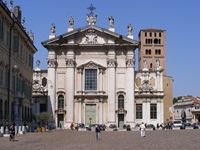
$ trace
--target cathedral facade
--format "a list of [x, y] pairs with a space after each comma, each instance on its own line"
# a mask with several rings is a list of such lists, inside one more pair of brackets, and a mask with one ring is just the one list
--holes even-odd
[[[107, 124], [105, 125], [115, 124], [119, 127], [121, 127], [125, 124], [130, 124], [133, 128], [136, 123], [144, 122], [148, 124], [164, 123], [163, 114], [163, 96], [163, 72], [158, 61], [154, 71], [150, 71], [145, 63], [143, 65], [143, 69], [139, 71], [135, 71], [135, 51], [139, 46], [139, 42], [134, 39], [132, 32], [133, 29], [130, 23], [127, 27], [127, 36], [121, 35], [115, 32], [114, 21], [114, 17], [109, 17], [109, 29], [102, 28], [95, 25], [97, 17], [92, 13], [91, 13], [87, 17], [88, 25], [77, 29], [73, 28], [74, 22], [72, 17], [70, 18], [69, 23], [68, 32], [55, 37], [55, 27], [52, 23], [51, 32], [48, 40], [42, 42], [42, 44], [48, 51], [48, 56], [47, 60], [48, 64], [48, 69], [44, 76], [40, 70], [35, 70], [35, 75], [40, 74], [40, 78], [37, 83], [41, 84], [40, 91], [42, 88], [46, 98], [46, 109], [52, 117], [49, 122], [49, 126], [58, 127], [61, 123], [64, 128], [69, 128], [71, 123], [84, 123], [85, 125], [94, 124]], [[40, 104], [39, 96], [33, 94], [34, 100]], [[42, 79], [48, 83], [42, 85]], [[34, 86], [36, 78], [33, 77], [33, 86]], [[35, 105], [35, 107], [39, 107], [41, 104]], [[40, 109], [34, 109], [36, 113]]]

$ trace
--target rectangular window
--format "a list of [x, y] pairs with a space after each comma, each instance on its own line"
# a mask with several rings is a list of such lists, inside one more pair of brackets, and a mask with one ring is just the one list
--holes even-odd
[[0, 86], [4, 85], [3, 84], [3, 70], [0, 69]]
[[136, 119], [142, 119], [142, 104], [136, 104]]
[[5, 81], [4, 79], [5, 83], [5, 86], [7, 89], [8, 85], [8, 70], [6, 70], [5, 73]]
[[15, 91], [15, 76], [13, 74], [12, 79], [12, 90]]
[[157, 104], [150, 104], [150, 119], [157, 119]]
[[85, 72], [85, 90], [97, 90], [97, 70], [95, 69], [86, 69]]
[[45, 104], [40, 104], [40, 113], [48, 111], [47, 110], [47, 105]]
[[19, 48], [19, 37], [15, 35], [14, 35], [13, 39], [14, 37], [13, 41], [14, 43], [13, 44], [13, 48], [14, 52], [18, 52]]
[[9, 47], [9, 40], [10, 34], [9, 36], [9, 31], [7, 31], [6, 34], [6, 46]]
[[0, 20], [0, 39], [3, 40], [4, 34], [4, 26], [3, 21]]

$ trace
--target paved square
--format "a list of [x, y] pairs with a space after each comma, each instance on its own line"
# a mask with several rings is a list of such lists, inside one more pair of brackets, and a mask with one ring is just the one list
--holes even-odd
[[8, 140], [10, 139], [4, 137], [0, 138], [0, 150], [77, 150], [81, 149], [86, 150], [99, 150], [97, 149], [104, 150], [128, 150], [132, 149], [137, 150], [179, 150], [200, 149], [200, 130], [196, 129], [194, 130], [175, 130], [153, 131], [146, 131], [146, 137], [140, 137], [140, 132], [136, 131], [130, 132], [132, 131], [103, 131], [101, 134], [101, 140], [97, 141], [95, 137], [95, 132], [89, 131], [79, 131], [63, 130], [51, 131], [44, 133], [28, 133], [24, 135], [17, 136], [13, 142]]

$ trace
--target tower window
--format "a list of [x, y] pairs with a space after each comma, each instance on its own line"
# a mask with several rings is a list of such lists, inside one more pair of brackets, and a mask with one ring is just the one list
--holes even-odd
[[150, 31], [150, 37], [152, 37], [152, 33]]
[[154, 35], [155, 38], [157, 36], [155, 32]]
[[145, 37], [147, 37], [147, 33], [145, 31]]
[[150, 68], [152, 68], [152, 63], [150, 63]]
[[154, 40], [154, 44], [158, 44], [158, 39], [156, 37]]
[[151, 55], [151, 49], [146, 49], [146, 55]]
[[161, 31], [159, 34], [159, 37], [161, 37]]

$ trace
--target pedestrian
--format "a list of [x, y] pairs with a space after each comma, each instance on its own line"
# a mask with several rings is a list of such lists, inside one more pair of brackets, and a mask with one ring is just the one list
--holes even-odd
[[95, 131], [96, 133], [96, 140], [100, 140], [100, 135], [101, 131], [99, 125], [96, 125]]
[[140, 126], [141, 137], [145, 137], [145, 126], [143, 122], [142, 123]]
[[73, 130], [73, 126], [74, 126], [72, 122], [70, 125], [71, 130]]
[[15, 134], [15, 123], [13, 123], [10, 127], [10, 138], [9, 136], [10, 141], [13, 140], [14, 142]]
[[157, 123], [157, 131], [159, 128], [159, 123]]

